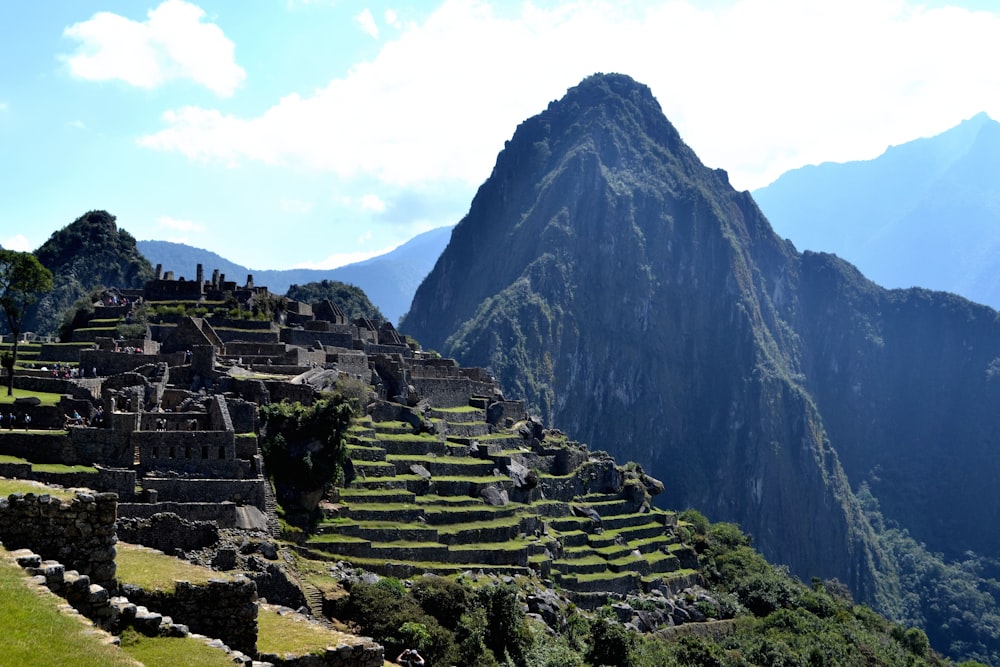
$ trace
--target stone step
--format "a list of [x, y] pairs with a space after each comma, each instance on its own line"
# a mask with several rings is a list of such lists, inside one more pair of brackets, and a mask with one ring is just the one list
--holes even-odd
[[588, 575], [561, 575], [556, 578], [557, 582], [565, 589], [580, 592], [601, 592], [623, 594], [640, 589], [641, 579], [639, 575], [631, 572], [608, 572], [607, 574], [599, 573]]
[[463, 438], [479, 438], [490, 434], [490, 426], [484, 421], [478, 421], [476, 422], [454, 423], [448, 421], [447, 432], [448, 437]]
[[331, 554], [346, 556], [361, 556], [366, 557], [371, 553], [372, 547], [371, 541], [344, 535], [323, 535], [311, 538], [305, 543], [308, 548]]
[[438, 419], [446, 421], [449, 425], [467, 422], [486, 422], [486, 410], [471, 408], [430, 408], [428, 415], [431, 419]]
[[472, 477], [446, 476], [444, 477], [436, 477], [431, 480], [431, 486], [436, 494], [448, 496], [464, 496], [479, 497], [480, 491], [488, 486], [495, 486], [502, 490], [510, 491], [513, 487], [513, 481], [507, 476], [488, 476]]
[[445, 442], [432, 437], [411, 435], [406, 437], [394, 438], [379, 438], [373, 444], [384, 449], [387, 455], [402, 455], [425, 456], [431, 454], [439, 456], [445, 456], [451, 453]]
[[424, 517], [429, 525], [441, 526], [453, 524], [462, 524], [474, 522], [485, 522], [512, 517], [518, 512], [518, 508], [514, 506], [492, 507], [479, 501], [478, 505], [471, 505], [454, 507], [425, 505]]
[[374, 430], [376, 435], [401, 435], [405, 434], [414, 435], [414, 429], [411, 424], [404, 422], [379, 422], [371, 424]]
[[370, 553], [371, 558], [386, 560], [405, 560], [423, 562], [433, 561], [440, 562], [449, 562], [449, 550], [447, 546], [437, 543], [427, 543], [407, 542], [393, 543], [373, 543]]
[[347, 457], [354, 461], [386, 461], [386, 454], [384, 449], [380, 447], [356, 445], [352, 444], [348, 444], [346, 448]]
[[400, 490], [407, 490], [408, 486], [408, 481], [406, 477], [398, 476], [400, 477], [375, 477], [357, 478], [351, 482], [351, 488], [359, 489], [378, 490], [387, 490], [391, 489]]
[[557, 559], [552, 562], [552, 570], [562, 575], [593, 574], [608, 571], [608, 563], [604, 559], [594, 556], [581, 559]]
[[428, 542], [439, 542], [438, 530], [417, 525], [388, 524], [384, 522], [349, 522], [343, 523], [318, 524], [316, 534], [343, 535], [373, 542], [405, 541]]
[[529, 563], [529, 549], [527, 543], [513, 543], [484, 544], [475, 544], [460, 546], [453, 546], [449, 548], [449, 562], [459, 564], [484, 564], [492, 566], [503, 565], [513, 565], [527, 567]]
[[417, 496], [412, 492], [400, 489], [376, 489], [372, 490], [355, 488], [343, 488], [339, 490], [340, 500], [348, 504], [361, 503], [413, 503]]
[[386, 458], [386, 462], [394, 464], [398, 474], [410, 473], [412, 465], [421, 465], [430, 472], [432, 476], [456, 476], [479, 477], [493, 474], [493, 466], [490, 462], [473, 459], [467, 457], [463, 458], [451, 456], [424, 456], [389, 454]]
[[658, 536], [670, 536], [669, 529], [661, 523], [654, 522], [618, 529], [615, 533], [630, 542], [634, 540], [641, 540]]
[[595, 527], [595, 523], [588, 518], [584, 517], [569, 516], [565, 517], [555, 518], [548, 521], [549, 527], [559, 532], [582, 531], [587, 532]]
[[523, 532], [520, 519], [516, 516], [501, 520], [485, 521], [442, 527], [438, 529], [439, 541], [445, 544], [452, 545], [499, 542], [507, 542], [516, 538]]
[[648, 524], [655, 521], [663, 528], [662, 518], [654, 518], [657, 516], [649, 513], [630, 513], [626, 514], [607, 516], [602, 516], [602, 528], [606, 531], [633, 527]]
[[350, 506], [345, 512], [349, 518], [359, 522], [366, 521], [387, 521], [408, 523], [417, 521], [424, 515], [423, 507], [398, 504], [392, 504], [380, 505], [372, 503], [363, 503]]
[[393, 477], [397, 475], [397, 467], [392, 463], [385, 461], [353, 461], [353, 465], [355, 474], [363, 479], [369, 477], [381, 478], [384, 477]]

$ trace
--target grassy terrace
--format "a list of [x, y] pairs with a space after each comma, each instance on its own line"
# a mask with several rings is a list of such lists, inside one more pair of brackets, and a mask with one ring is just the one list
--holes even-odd
[[0, 547], [0, 661], [4, 665], [57, 665], [61, 667], [91, 667], [95, 665], [114, 667], [141, 667], [140, 663], [116, 647], [106, 644], [104, 640], [107, 635], [97, 632], [79, 617], [61, 612], [62, 600], [32, 584], [19, 567], [10, 560], [8, 552]]
[[45, 392], [38, 392], [15, 388], [12, 396], [8, 396], [7, 391], [4, 389], [0, 394], [0, 406], [13, 405], [14, 401], [19, 398], [34, 397], [39, 399], [42, 405], [58, 405], [60, 398], [60, 394]]
[[222, 650], [210, 647], [202, 641], [194, 638], [147, 637], [131, 630], [125, 632], [121, 638], [122, 652], [139, 662], [146, 667], [175, 667], [180, 664], [189, 667], [233, 667], [232, 659]]
[[117, 578], [124, 583], [132, 584], [149, 591], [160, 590], [169, 593], [174, 591], [176, 581], [187, 581], [193, 584], [206, 584], [212, 579], [229, 579], [225, 574], [192, 564], [145, 547], [119, 542], [117, 546]]
[[261, 606], [258, 616], [258, 652], [283, 656], [287, 654], [302, 655], [322, 652], [328, 647], [334, 647], [342, 643], [352, 644], [356, 642], [356, 637], [308, 621], [301, 616], [278, 612], [274, 607]]
[[13, 480], [0, 478], [0, 497], [5, 497], [16, 493], [42, 495], [46, 494], [61, 500], [70, 500], [76, 496], [74, 492], [64, 489], [51, 487], [27, 480]]
[[[72, 473], [96, 473], [97, 469], [91, 466], [75, 465], [72, 466], [60, 464], [30, 464], [32, 471], [37, 472], [61, 474]], [[29, 464], [29, 462], [25, 459], [13, 456], [0, 454], [0, 463], [6, 463]]]

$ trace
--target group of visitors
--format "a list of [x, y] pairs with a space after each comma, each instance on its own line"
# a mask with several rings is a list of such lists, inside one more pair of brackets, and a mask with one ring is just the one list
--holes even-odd
[[26, 432], [28, 430], [31, 422], [31, 415], [27, 413], [23, 413], [22, 415], [17, 415], [13, 412], [4, 413], [0, 411], [0, 429], [6, 426], [9, 430], [13, 430], [19, 421]]

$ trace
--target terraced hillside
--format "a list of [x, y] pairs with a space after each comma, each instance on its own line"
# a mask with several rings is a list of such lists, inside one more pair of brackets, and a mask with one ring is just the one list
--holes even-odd
[[591, 452], [556, 431], [541, 431], [528, 422], [490, 434], [485, 411], [474, 399], [469, 407], [428, 410], [433, 432], [416, 429], [407, 421], [358, 420], [350, 432], [348, 451], [353, 478], [339, 492], [339, 501], [301, 548], [311, 558], [343, 560], [386, 576], [408, 577], [419, 572], [450, 574], [468, 570], [510, 575], [536, 573], [556, 583], [580, 606], [591, 608], [607, 603], [607, 597], [656, 588], [678, 590], [694, 581], [695, 553], [678, 538], [676, 514], [651, 507], [649, 491], [659, 491], [658, 484], [635, 467], [620, 468], [607, 454]]

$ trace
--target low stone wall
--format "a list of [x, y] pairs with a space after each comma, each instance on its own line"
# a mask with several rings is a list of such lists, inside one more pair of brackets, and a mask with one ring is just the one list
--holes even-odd
[[0, 540], [10, 549], [29, 549], [47, 559], [59, 561], [69, 568], [89, 576], [93, 583], [114, 590], [116, 569], [115, 560], [117, 497], [114, 493], [79, 493], [70, 502], [64, 502], [45, 494], [12, 494], [0, 500]]
[[187, 521], [196, 522], [213, 522], [220, 528], [234, 528], [237, 524], [237, 505], [231, 502], [168, 502], [120, 503], [118, 507], [119, 517], [140, 518], [149, 518], [157, 514], [166, 513], [172, 513]]
[[303, 329], [286, 328], [281, 330], [281, 340], [286, 343], [304, 347], [313, 346], [317, 343], [325, 347], [336, 347], [353, 349], [354, 334], [349, 330], [345, 331], [311, 331]]
[[473, 394], [473, 382], [467, 378], [422, 378], [412, 377], [411, 382], [422, 399], [427, 399], [437, 408], [449, 408], [465, 406], [469, 405], [469, 401]]
[[169, 616], [175, 621], [187, 625], [192, 632], [220, 639], [229, 647], [251, 655], [256, 654], [257, 628], [257, 586], [244, 576], [237, 576], [234, 580], [214, 579], [203, 585], [195, 585], [185, 581], [177, 581], [172, 595], [161, 591], [147, 591], [129, 584], [123, 584], [120, 589], [130, 601]]
[[212, 521], [190, 521], [182, 518], [175, 513], [157, 513], [148, 518], [128, 517], [119, 517], [117, 524], [118, 538], [127, 543], [139, 544], [171, 554], [176, 549], [191, 551], [201, 549], [216, 543], [219, 535], [219, 527]]
[[246, 480], [231, 479], [180, 478], [166, 477], [145, 477], [142, 482], [142, 488], [156, 490], [161, 500], [191, 503], [219, 503], [227, 501], [240, 505], [253, 505], [264, 511], [264, 482], [262, 478]]
[[184, 352], [143, 354], [88, 349], [80, 351], [79, 356], [80, 367], [84, 372], [89, 373], [96, 367], [98, 376], [105, 377], [130, 372], [142, 366], [160, 363], [166, 363], [170, 366], [178, 366], [184, 362]]
[[58, 463], [77, 464], [75, 449], [72, 444], [69, 437], [63, 434], [49, 434], [42, 436], [16, 431], [0, 433], [0, 453], [30, 460], [36, 463]]

